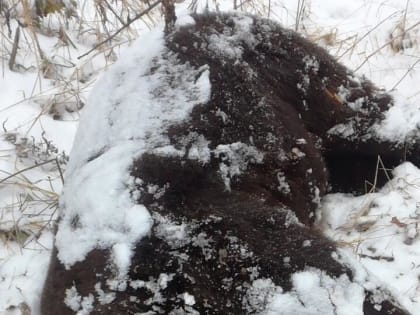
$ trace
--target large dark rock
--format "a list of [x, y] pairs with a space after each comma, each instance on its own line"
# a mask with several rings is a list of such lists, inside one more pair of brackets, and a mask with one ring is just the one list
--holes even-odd
[[[383, 118], [383, 114], [392, 104], [392, 99], [365, 79], [356, 77], [321, 48], [270, 21], [254, 18], [247, 37], [239, 31], [241, 16], [221, 15], [194, 16], [195, 24], [178, 28], [166, 37], [167, 48], [177, 56], [177, 63], [189, 63], [194, 69], [207, 65], [210, 72], [211, 94], [209, 102], [195, 106], [188, 121], [170, 126], [166, 132], [174, 148], [185, 149], [185, 156], [164, 156], [151, 150], [136, 158], [131, 168], [131, 176], [141, 179], [133, 189], [141, 192], [137, 201], [147, 207], [154, 219], [152, 233], [137, 244], [131, 262], [128, 281], [110, 294], [110, 303], [95, 300], [89, 314], [254, 314], [264, 311], [264, 293], [260, 292], [262, 301], [255, 302], [250, 292], [256, 279], [268, 279], [285, 292], [293, 290], [292, 274], [305, 270], [318, 270], [332, 279], [343, 277], [352, 282], [353, 273], [334, 258], [335, 245], [312, 227], [320, 199], [330, 188], [334, 191], [359, 191], [365, 179], [375, 170], [376, 159], [379, 154], [388, 166], [397, 165], [404, 157], [404, 146], [377, 139], [372, 127]], [[114, 273], [108, 249], [98, 248], [69, 269], [64, 268], [54, 252], [42, 302], [42, 315], [75, 314], [64, 302], [69, 287], [76, 286], [81, 296], [96, 295], [95, 285], [107, 291], [107, 279]], [[388, 300], [379, 300], [369, 293], [360, 307], [367, 314], [406, 314]], [[208, 147], [207, 157], [191, 158], [199, 145]], [[183, 230], [182, 238], [174, 232]], [[320, 311], [306, 314], [328, 314]]]

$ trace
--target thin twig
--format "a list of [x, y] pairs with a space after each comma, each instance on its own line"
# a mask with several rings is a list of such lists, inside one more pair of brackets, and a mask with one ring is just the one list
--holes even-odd
[[150, 12], [153, 9], [162, 2], [162, 0], [158, 0], [152, 4], [145, 10], [138, 14], [132, 19], [130, 20], [119, 29], [113, 34], [106, 39], [101, 42], [97, 44], [91, 49], [85, 53], [77, 57], [77, 59], [80, 59], [88, 55], [99, 47], [115, 38], [119, 33], [128, 27], [134, 22]]
[[301, 21], [303, 13], [305, 2], [304, 4], [305, 0], [299, 0], [298, 2], [296, 16], [295, 27], [295, 31], [298, 31], [299, 29], [300, 19]]
[[0, 181], [0, 185], [9, 179], [14, 177], [22, 173], [27, 171], [41, 166], [52, 162], [56, 162], [57, 160], [58, 159], [54, 158], [34, 165], [21, 170], [13, 174], [12, 174], [1, 180]]
[[15, 34], [14, 41], [13, 45], [12, 50], [9, 61], [9, 69], [12, 71], [14, 71], [14, 67], [16, 59], [18, 48], [20, 36], [20, 28], [21, 27], [17, 26]]
[[403, 37], [405, 34], [407, 32], [416, 27], [419, 25], [420, 25], [420, 22], [418, 22], [406, 29], [406, 32], [402, 34], [399, 34], [392, 39], [386, 42], [381, 46], [366, 57], [364, 61], [353, 71], [356, 72], [369, 60], [369, 59], [375, 55], [384, 48], [389, 45], [390, 45], [390, 43], [398, 37]]
[[120, 22], [123, 26], [125, 23], [123, 20], [110, 4], [109, 5], [108, 1], [104, 0], [104, 2], [108, 8]]
[[405, 73], [394, 85], [391, 89], [390, 91], [394, 91], [397, 87], [407, 76], [414, 68], [420, 61], [420, 59], [419, 58], [416, 62], [411, 65]]
[[395, 12], [391, 14], [377, 24], [371, 29], [367, 32], [361, 37], [350, 47], [346, 50], [338, 57], [337, 56], [337, 60], [339, 60], [342, 58], [356, 46], [364, 39], [376, 29], [385, 22], [387, 21], [395, 15], [398, 13], [396, 12]]
[[381, 166], [383, 171], [384, 171], [384, 173], [387, 178], [388, 182], [391, 182], [391, 178], [388, 173], [388, 170], [390, 170], [386, 168], [384, 164], [380, 155], [378, 155], [378, 160]]
[[55, 160], [59, 173], [62, 183], [63, 185], [64, 183], [64, 178], [62, 170], [57, 157], [56, 156]]

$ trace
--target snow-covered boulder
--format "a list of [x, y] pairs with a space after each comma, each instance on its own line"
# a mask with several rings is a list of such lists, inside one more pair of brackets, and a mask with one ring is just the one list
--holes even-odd
[[[404, 156], [404, 143], [393, 143], [381, 138], [377, 131], [384, 114], [392, 105], [392, 99], [363, 78], [357, 78], [319, 47], [268, 20], [238, 14], [183, 17], [173, 32], [165, 36], [161, 30], [155, 30], [143, 36], [98, 83], [84, 112], [67, 172], [52, 261], [42, 300], [43, 315], [74, 314], [406, 314], [391, 303], [387, 293], [373, 286], [365, 287], [354, 279], [351, 269], [343, 265], [333, 243], [312, 228], [316, 210], [329, 185], [336, 190], [357, 188], [378, 154], [395, 166]], [[342, 165], [354, 160], [364, 162], [356, 167]]]

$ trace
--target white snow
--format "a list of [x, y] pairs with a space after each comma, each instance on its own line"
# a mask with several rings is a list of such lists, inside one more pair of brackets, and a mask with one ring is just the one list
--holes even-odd
[[284, 172], [280, 171], [277, 174], [278, 185], [277, 190], [287, 195], [288, 194], [292, 191], [291, 190], [290, 186], [287, 181]]
[[194, 142], [191, 143], [191, 146], [188, 152], [188, 158], [190, 159], [197, 160], [204, 164], [208, 163], [210, 160], [211, 155], [211, 151], [209, 147], [208, 146], [211, 142], [206, 139], [205, 139], [203, 135], [192, 134], [192, 138], [194, 138]]
[[307, 269], [307, 270], [295, 273], [291, 278], [293, 286], [292, 291], [284, 292], [282, 288], [273, 284], [272, 279], [260, 279], [253, 281], [252, 286], [248, 289], [246, 300], [243, 302], [249, 311], [256, 310], [258, 314], [265, 315], [273, 315], [277, 314], [292, 315], [296, 314], [305, 315], [315, 315], [319, 314], [332, 315], [362, 315], [362, 306], [364, 299], [364, 290], [362, 286], [356, 283], [353, 283], [344, 275], [336, 279], [331, 278], [321, 271], [316, 269]]
[[257, 42], [253, 36], [250, 32], [250, 28], [252, 24], [252, 18], [242, 15], [234, 16], [235, 22], [233, 29], [226, 27], [222, 33], [212, 34], [207, 38], [208, 44], [207, 48], [215, 54], [224, 57], [228, 59], [235, 60], [241, 59], [242, 55], [242, 47], [237, 45], [238, 42], [242, 42], [246, 43], [250, 47], [254, 47]]
[[94, 297], [92, 294], [87, 295], [89, 296], [83, 297], [81, 304], [81, 309], [75, 314], [78, 315], [89, 315], [90, 313], [93, 309]]
[[112, 303], [114, 300], [116, 295], [115, 292], [110, 292], [106, 293], [101, 287], [101, 283], [99, 281], [96, 285], [95, 283], [95, 290], [98, 296], [98, 300], [101, 305], [104, 305]]
[[66, 295], [64, 301], [65, 304], [71, 309], [76, 312], [77, 311], [80, 309], [81, 300], [82, 300], [81, 296], [79, 295], [75, 286], [73, 286], [69, 289], [66, 289]]
[[190, 294], [187, 292], [185, 292], [183, 296], [184, 301], [186, 305], [192, 306], [193, 305], [196, 303], [195, 300], [194, 296]]
[[189, 242], [189, 233], [187, 225], [185, 223], [177, 224], [173, 222], [168, 218], [164, 217], [157, 213], [154, 213], [154, 219], [156, 223], [157, 227], [155, 229], [156, 236], [163, 239], [173, 248], [177, 248], [182, 246]]
[[224, 182], [226, 190], [230, 191], [231, 187], [231, 179], [234, 177], [239, 175], [247, 169], [249, 163], [253, 164], [257, 164], [262, 163], [264, 157], [263, 153], [258, 151], [255, 147], [239, 142], [229, 144], [222, 144], [218, 145], [214, 151], [215, 156], [221, 159], [222, 162], [219, 165], [219, 172]]
[[70, 287], [72, 288], [66, 290], [66, 295], [64, 301], [65, 305], [75, 312], [75, 314], [80, 315], [89, 315], [93, 308], [94, 297], [92, 294], [88, 294], [90, 295], [84, 297], [80, 296], [75, 286]]
[[386, 288], [393, 297], [413, 314], [420, 313], [420, 302], [418, 298], [419, 280], [417, 276], [417, 270], [420, 265], [420, 252], [418, 232], [418, 218], [420, 214], [420, 170], [407, 161], [392, 172], [393, 179], [384, 186], [381, 190], [358, 197], [342, 194], [333, 194], [325, 197], [321, 209], [322, 216], [320, 222], [326, 234], [339, 243], [344, 245], [344, 250], [349, 252], [348, 258], [356, 254], [360, 262], [351, 262], [350, 264], [366, 270], [372, 283], [379, 287]]
[[396, 92], [392, 94], [397, 103], [388, 111], [384, 120], [380, 125], [375, 126], [374, 131], [379, 137], [401, 142], [419, 137], [420, 133], [420, 106], [418, 102], [408, 102], [406, 98]]

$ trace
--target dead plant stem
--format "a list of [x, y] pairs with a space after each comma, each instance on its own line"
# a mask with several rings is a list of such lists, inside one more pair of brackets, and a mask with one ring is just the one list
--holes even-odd
[[110, 41], [114, 38], [122, 31], [127, 28], [134, 22], [142, 17], [147, 14], [162, 2], [162, 0], [157, 0], [157, 1], [153, 3], [146, 9], [140, 13], [136, 15], [126, 23], [119, 29], [113, 34], [94, 46], [94, 47], [85, 53], [77, 57], [77, 59], [80, 59], [88, 55], [92, 52], [96, 50], [97, 48]]
[[[54, 158], [34, 165], [23, 169], [17, 172], [12, 174], [1, 180], [0, 179], [0, 184], [4, 183], [6, 181], [11, 178], [15, 177], [20, 174], [32, 169], [36, 168], [49, 163], [54, 162], [58, 163], [57, 158]], [[60, 171], [60, 175], [61, 177], [61, 173]]]

